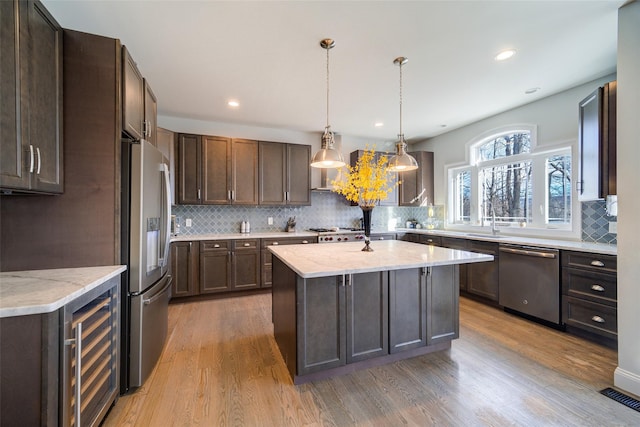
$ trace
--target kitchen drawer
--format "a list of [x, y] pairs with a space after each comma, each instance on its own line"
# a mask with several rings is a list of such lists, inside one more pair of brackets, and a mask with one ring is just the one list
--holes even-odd
[[617, 308], [567, 296], [563, 296], [563, 320], [566, 325], [575, 327], [605, 337], [612, 339], [617, 340]]
[[493, 255], [496, 259], [498, 257], [499, 243], [470, 240], [468, 243], [468, 250], [474, 252]]
[[588, 271], [564, 267], [562, 272], [563, 276], [562, 278], [563, 294], [573, 297], [586, 299], [593, 302], [612, 306], [616, 306], [617, 296], [617, 282], [616, 275]]
[[397, 236], [393, 233], [384, 233], [380, 234], [376, 233], [377, 234], [371, 234], [370, 239], [371, 237], [371, 241], [380, 240], [395, 240]]
[[271, 239], [263, 238], [261, 247], [265, 248], [272, 245], [283, 245], [302, 244], [317, 243], [317, 237], [300, 237], [292, 238], [288, 237], [280, 238], [269, 238]]
[[599, 271], [613, 273], [617, 273], [617, 256], [613, 255], [596, 254], [568, 251], [562, 251], [561, 257], [563, 266], [581, 268], [587, 269], [591, 271]]
[[230, 240], [216, 240], [214, 241], [200, 241], [200, 251], [211, 251], [230, 250]]
[[467, 250], [468, 245], [467, 244], [467, 240], [464, 239], [448, 237], [443, 236], [439, 239], [441, 239], [441, 245], [446, 248], [461, 250]]
[[443, 245], [442, 244], [442, 239], [440, 236], [422, 235], [420, 237], [420, 243], [428, 245], [439, 246]]
[[233, 240], [233, 246], [234, 250], [245, 250], [258, 249], [259, 245], [259, 239], [241, 239], [237, 240]]

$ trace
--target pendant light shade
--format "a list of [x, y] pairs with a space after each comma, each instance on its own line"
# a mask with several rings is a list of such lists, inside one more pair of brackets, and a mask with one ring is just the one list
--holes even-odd
[[329, 50], [335, 46], [335, 41], [331, 39], [323, 39], [320, 43], [321, 47], [326, 50], [327, 57], [326, 62], [327, 104], [327, 117], [325, 129], [322, 136], [321, 149], [313, 156], [311, 164], [312, 167], [321, 168], [338, 168], [344, 166], [345, 163], [339, 151], [334, 148], [334, 135], [330, 128], [329, 121]]
[[407, 146], [402, 129], [402, 66], [408, 62], [408, 59], [404, 57], [399, 57], [394, 60], [394, 64], [399, 65], [400, 71], [400, 131], [398, 135], [398, 140], [396, 143], [396, 153], [388, 162], [390, 171], [395, 172], [401, 172], [414, 170], [418, 169], [418, 164], [415, 158], [410, 155], [406, 152]]

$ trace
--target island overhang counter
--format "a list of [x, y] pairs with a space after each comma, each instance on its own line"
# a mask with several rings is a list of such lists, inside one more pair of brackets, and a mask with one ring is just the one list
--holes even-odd
[[269, 246], [273, 255], [272, 316], [275, 339], [292, 378], [296, 384], [341, 374], [360, 369], [450, 348], [452, 340], [458, 337], [459, 325], [458, 305], [459, 291], [458, 264], [492, 261], [494, 256], [400, 241], [376, 241], [371, 252], [362, 252], [363, 242], [332, 244]]

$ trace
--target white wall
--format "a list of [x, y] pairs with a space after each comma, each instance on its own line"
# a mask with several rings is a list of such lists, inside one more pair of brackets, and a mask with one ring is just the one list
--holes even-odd
[[446, 188], [445, 165], [460, 164], [466, 162], [466, 144], [480, 135], [493, 129], [512, 124], [537, 124], [537, 136], [538, 146], [553, 145], [569, 141], [577, 148], [578, 126], [578, 103], [596, 88], [608, 82], [616, 79], [615, 73], [558, 94], [538, 100], [526, 105], [490, 117], [419, 143], [413, 144], [409, 150], [425, 150], [434, 152], [434, 193], [435, 204], [446, 204]]
[[638, 167], [640, 157], [640, 1], [633, 1], [620, 8], [618, 18], [618, 76], [617, 109], [617, 184], [619, 200], [618, 225], [618, 366], [614, 375], [614, 385], [640, 397], [640, 222], [637, 218], [640, 208]]
[[[212, 122], [166, 116], [159, 115], [158, 120], [158, 125], [163, 128], [178, 133], [188, 133], [250, 139], [277, 142], [312, 145], [312, 156], [321, 146], [321, 136], [324, 129], [314, 132], [305, 132], [292, 130], [243, 125], [230, 123]], [[389, 151], [395, 150], [394, 142], [386, 142], [382, 140], [375, 140], [346, 135], [336, 135], [336, 145], [340, 150], [346, 162], [349, 163], [349, 152], [364, 148], [368, 145], [380, 151]], [[312, 168], [312, 188], [321, 187], [320, 169]]]

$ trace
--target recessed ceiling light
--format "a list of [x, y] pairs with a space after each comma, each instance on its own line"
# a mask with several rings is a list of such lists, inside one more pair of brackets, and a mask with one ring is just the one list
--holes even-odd
[[440, 127], [442, 128], [446, 128], [447, 126], [447, 124], [441, 124]]
[[228, 102], [228, 105], [231, 107], [238, 107], [240, 105], [238, 101], [237, 101], [232, 100]]
[[384, 123], [382, 122], [377, 122], [373, 125], [376, 127], [383, 127], [384, 125]]
[[535, 93], [541, 89], [540, 87], [534, 87], [532, 88], [526, 89], [524, 93], [527, 94], [531, 94]]
[[513, 49], [508, 49], [502, 51], [497, 54], [494, 58], [496, 61], [502, 61], [510, 58], [514, 56], [517, 50]]

